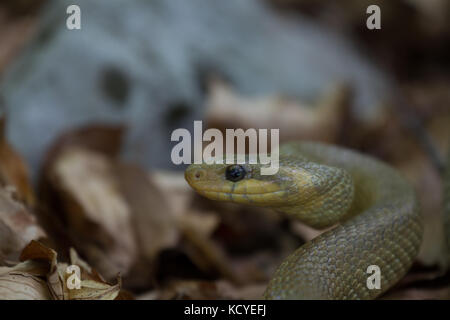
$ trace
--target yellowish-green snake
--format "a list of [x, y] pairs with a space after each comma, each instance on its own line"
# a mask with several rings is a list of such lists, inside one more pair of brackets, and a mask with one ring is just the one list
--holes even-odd
[[[422, 238], [423, 228], [417, 199], [413, 188], [395, 169], [380, 161], [361, 153], [340, 147], [313, 142], [293, 142], [280, 146], [279, 171], [273, 175], [260, 175], [261, 164], [243, 164], [233, 168], [234, 177], [231, 182], [229, 173], [233, 165], [221, 164], [192, 164], [185, 170], [185, 177], [190, 186], [201, 195], [211, 199], [272, 208], [315, 228], [334, 227], [299, 248], [282, 262], [269, 283], [263, 297], [269, 299], [372, 299], [382, 294], [400, 280], [410, 268], [418, 252]], [[367, 280], [370, 275], [368, 266], [379, 266], [381, 281], [379, 289], [368, 286]]]

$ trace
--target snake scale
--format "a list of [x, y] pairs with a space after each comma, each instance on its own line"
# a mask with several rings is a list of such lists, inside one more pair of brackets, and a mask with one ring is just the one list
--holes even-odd
[[[265, 299], [373, 299], [385, 292], [402, 278], [411, 266], [418, 252], [422, 239], [423, 227], [417, 198], [411, 185], [394, 169], [380, 161], [361, 153], [340, 147], [314, 142], [292, 142], [280, 146], [279, 171], [273, 175], [260, 175], [260, 164], [229, 165], [225, 164], [192, 164], [185, 170], [185, 177], [190, 186], [199, 194], [210, 199], [272, 208], [317, 229], [334, 227], [300, 247], [283, 261], [270, 281], [264, 295]], [[369, 276], [367, 268], [372, 265], [380, 267], [381, 283], [380, 289], [368, 288], [367, 281]], [[449, 203], [450, 186], [447, 186], [447, 203]]]

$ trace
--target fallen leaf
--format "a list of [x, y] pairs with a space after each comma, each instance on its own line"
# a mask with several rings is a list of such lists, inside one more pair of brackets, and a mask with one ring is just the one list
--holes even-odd
[[137, 297], [138, 300], [214, 300], [231, 299], [235, 300], [240, 299], [249, 299], [253, 300], [257, 299], [261, 299], [263, 293], [266, 287], [266, 284], [257, 284], [238, 287], [231, 283], [223, 280], [217, 281], [200, 281], [193, 280], [189, 281], [175, 281], [171, 283], [165, 288], [145, 293]]
[[217, 128], [223, 131], [232, 128], [241, 128], [245, 130], [249, 128], [280, 129], [280, 142], [299, 139], [332, 142], [338, 141], [349, 105], [348, 99], [349, 91], [343, 85], [337, 85], [329, 90], [314, 104], [304, 104], [292, 99], [288, 99], [280, 96], [254, 97], [244, 97], [235, 93], [223, 82], [215, 80], [211, 83], [209, 96], [206, 103], [207, 109], [206, 116], [206, 123], [209, 128]]
[[22, 250], [31, 240], [37, 240], [45, 237], [45, 233], [37, 223], [36, 219], [34, 216], [24, 205], [13, 198], [13, 194], [7, 190], [0, 188], [0, 257], [4, 257], [5, 260], [17, 261]]
[[29, 179], [28, 169], [22, 158], [13, 148], [8, 142], [5, 135], [5, 123], [6, 121], [4, 116], [0, 116], [0, 185], [5, 187], [10, 186], [14, 187], [18, 198], [29, 206], [33, 207], [35, 203], [35, 195]]
[[77, 147], [67, 147], [56, 156], [52, 165], [48, 167], [48, 180], [55, 192], [53, 196], [59, 199], [61, 217], [77, 249], [84, 254], [91, 263], [108, 279], [112, 279], [118, 273], [127, 274], [137, 256], [137, 248], [131, 221], [131, 213], [129, 205], [120, 190], [120, 185], [116, 177], [114, 165], [110, 158], [100, 153]]
[[174, 247], [179, 239], [179, 231], [176, 225], [174, 214], [171, 212], [171, 208], [162, 193], [152, 181], [146, 171], [136, 166], [125, 164], [118, 164], [116, 170], [121, 188], [131, 212], [131, 218], [138, 244], [140, 255], [152, 261], [158, 253], [164, 249]]
[[[57, 252], [37, 241], [31, 241], [24, 249], [21, 254], [21, 258], [22, 262], [12, 267], [0, 267], [0, 280], [8, 281], [12, 282], [11, 287], [16, 283], [18, 290], [24, 281], [17, 277], [19, 275], [27, 279], [32, 279], [27, 282], [41, 284], [45, 284], [47, 296], [43, 297], [46, 299], [69, 300], [84, 300], [89, 299], [98, 300], [112, 300], [116, 298], [121, 289], [121, 280], [119, 276], [115, 285], [109, 284], [92, 268], [83, 260], [79, 257], [75, 250], [71, 247], [70, 254], [71, 259], [70, 266], [79, 268], [79, 274], [68, 271], [69, 263], [57, 262]], [[75, 275], [80, 283], [80, 288], [70, 288], [69, 283]], [[29, 297], [36, 300], [40, 297]], [[40, 288], [38, 285], [36, 290]]]
[[35, 276], [25, 272], [15, 271], [11, 271], [6, 273], [0, 274], [0, 300], [50, 300], [51, 298], [47, 285], [45, 281]]

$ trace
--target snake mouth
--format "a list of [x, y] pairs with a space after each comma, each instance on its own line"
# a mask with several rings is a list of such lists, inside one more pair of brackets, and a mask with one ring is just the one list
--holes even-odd
[[285, 193], [286, 192], [282, 190], [269, 192], [259, 193], [237, 193], [196, 189], [199, 194], [211, 200], [232, 202], [244, 204], [250, 204], [264, 206], [270, 206], [271, 202], [278, 201], [284, 198]]
[[193, 187], [195, 191], [202, 195], [205, 194], [219, 196], [228, 196], [232, 195], [241, 196], [246, 196], [248, 197], [257, 196], [282, 195], [285, 193], [283, 190], [273, 191], [269, 192], [253, 193], [247, 193], [231, 192], [219, 191], [204, 189], [200, 189]]
[[262, 196], [272, 194], [279, 194], [284, 192], [279, 185], [273, 182], [254, 179], [248, 179], [237, 182], [232, 182], [224, 180], [216, 180], [202, 179], [202, 175], [197, 173], [194, 175], [185, 175], [185, 179], [192, 188], [199, 193], [205, 193], [221, 195], [226, 194], [252, 195], [257, 195]]

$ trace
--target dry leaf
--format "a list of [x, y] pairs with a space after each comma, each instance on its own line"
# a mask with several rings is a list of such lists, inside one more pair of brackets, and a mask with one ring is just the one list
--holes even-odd
[[58, 198], [63, 214], [62, 218], [78, 250], [84, 254], [87, 258], [107, 279], [111, 279], [118, 273], [126, 274], [129, 270], [137, 257], [137, 249], [131, 222], [131, 212], [126, 200], [120, 190], [120, 186], [115, 174], [115, 168], [111, 160], [102, 154], [77, 147], [66, 147], [56, 156], [52, 165], [48, 167], [49, 180], [56, 193], [54, 196]]
[[231, 283], [223, 280], [219, 281], [175, 281], [171, 283], [165, 288], [145, 293], [136, 298], [139, 300], [153, 300], [157, 299], [162, 300], [190, 300], [205, 299], [209, 300], [216, 299], [249, 299], [253, 300], [261, 298], [267, 284], [259, 284], [237, 287]]
[[7, 141], [5, 135], [5, 117], [0, 115], [0, 184], [3, 186], [13, 186], [17, 192], [17, 197], [28, 205], [33, 207], [35, 203], [35, 197], [29, 178], [28, 169], [22, 158], [12, 147]]
[[65, 263], [59, 263], [53, 272], [48, 277], [48, 284], [51, 292], [54, 299], [61, 300], [114, 300], [118, 295], [121, 289], [121, 281], [119, 276], [116, 284], [112, 285], [100, 279], [92, 280], [90, 279], [97, 278], [85, 269], [84, 269], [83, 265], [76, 265], [75, 263], [71, 262], [71, 265], [75, 265], [80, 268], [79, 288], [75, 288], [73, 289], [69, 288], [68, 283], [72, 283], [74, 279], [70, 279], [75, 275], [67, 272], [69, 265]]
[[152, 261], [158, 253], [164, 249], [174, 247], [179, 239], [179, 232], [177, 228], [171, 208], [159, 189], [154, 185], [146, 171], [136, 166], [122, 164], [118, 164], [116, 171], [120, 181], [121, 189], [132, 213], [131, 217], [138, 243], [140, 255]]
[[160, 191], [163, 198], [170, 207], [170, 211], [174, 218], [177, 228], [188, 226], [190, 230], [200, 233], [205, 236], [210, 236], [219, 224], [220, 220], [213, 210], [200, 210], [197, 208], [192, 208], [192, 203], [193, 199], [196, 195], [185, 181], [183, 172], [160, 171], [154, 171], [149, 174], [150, 179]]
[[211, 238], [212, 233], [216, 228], [219, 222], [217, 215], [190, 208], [192, 198], [196, 195], [187, 186], [183, 177], [183, 173], [169, 173], [160, 171], [151, 174], [152, 179], [158, 187], [162, 190], [162, 194], [170, 205], [175, 215], [174, 224], [183, 236], [183, 250], [189, 257], [205, 274], [209, 274], [217, 272], [222, 276], [235, 282], [241, 282], [231, 268], [231, 264], [225, 252]]
[[237, 95], [225, 84], [217, 80], [212, 82], [209, 98], [206, 103], [207, 107], [206, 122], [209, 128], [217, 128], [221, 130], [228, 128], [241, 128], [245, 130], [249, 128], [280, 129], [280, 142], [299, 139], [334, 142], [338, 140], [347, 113], [349, 92], [344, 86], [338, 85], [327, 92], [313, 105], [302, 104], [296, 101], [278, 96], [248, 98]]
[[22, 249], [32, 240], [36, 240], [45, 237], [45, 233], [37, 223], [36, 218], [27, 210], [23, 204], [15, 200], [10, 192], [4, 189], [0, 188], [0, 257], [9, 260], [15, 261], [17, 260]]
[[57, 252], [52, 249], [47, 247], [41, 243], [37, 241], [31, 241], [23, 250], [21, 253], [20, 258], [21, 261], [34, 260], [45, 261], [49, 263], [52, 270], [55, 267], [57, 262]]
[[198, 233], [186, 226], [187, 227], [182, 230], [184, 235], [186, 252], [193, 262], [202, 270], [207, 274], [212, 272], [218, 272], [220, 276], [235, 283], [240, 283], [244, 280], [238, 278], [238, 273], [234, 272], [230, 259], [220, 246], [214, 242], [211, 238], [206, 237], [202, 234]]
[[114, 300], [119, 293], [120, 289], [120, 285], [119, 283], [113, 286], [90, 280], [81, 280], [81, 289], [75, 290], [70, 290], [69, 300]]
[[380, 299], [387, 300], [450, 300], [450, 287], [445, 287], [443, 288], [430, 289], [418, 288], [413, 288], [395, 291], [385, 295]]
[[107, 125], [93, 124], [69, 131], [61, 135], [49, 150], [46, 162], [51, 163], [53, 159], [52, 158], [56, 156], [64, 149], [70, 147], [78, 147], [100, 153], [112, 157], [116, 157], [119, 153], [121, 148], [125, 127], [118, 125]]
[[228, 299], [237, 300], [256, 300], [261, 299], [265, 290], [267, 286], [267, 283], [259, 283], [238, 287], [226, 281], [217, 281], [217, 289], [220, 295]]
[[[61, 193], [59, 186], [55, 182], [53, 173], [55, 162], [63, 151], [73, 147], [91, 150], [92, 152], [99, 153], [105, 156], [105, 161], [110, 162], [112, 157], [116, 157], [120, 150], [124, 127], [116, 125], [106, 125], [94, 124], [71, 130], [62, 134], [49, 149], [46, 155], [43, 167], [40, 173], [39, 180], [39, 193], [40, 207], [36, 210], [41, 223], [49, 233], [49, 238], [51, 242], [51, 246], [64, 255], [68, 252], [68, 248], [75, 245], [80, 242], [76, 235], [72, 234], [72, 230], [68, 228], [64, 204], [65, 201], [70, 202], [73, 200]], [[113, 271], [111, 277], [115, 274]], [[74, 202], [74, 206], [78, 205]]]
[[[13, 289], [17, 284], [17, 290], [21, 290], [23, 278], [31, 279], [35, 282], [27, 281], [32, 283], [36, 282], [40, 284], [44, 283], [47, 294], [46, 299], [68, 300], [77, 299], [93, 299], [112, 300], [116, 298], [121, 289], [121, 281], [119, 276], [115, 285], [110, 285], [94, 270], [83, 260], [78, 255], [72, 247], [70, 253], [71, 260], [69, 265], [78, 267], [80, 271], [79, 275], [75, 274], [80, 281], [80, 288], [70, 289], [69, 284], [73, 279], [74, 272], [68, 272], [69, 263], [57, 262], [57, 253], [52, 249], [47, 247], [41, 243], [36, 241], [32, 241], [26, 246], [21, 255], [22, 262], [12, 267], [0, 267], [0, 279], [6, 279], [3, 281], [17, 282], [10, 285]], [[41, 287], [37, 286], [36, 291]], [[44, 278], [47, 283], [43, 282]], [[33, 297], [37, 299], [40, 297]]]
[[11, 271], [6, 273], [0, 274], [0, 300], [49, 300], [51, 297], [47, 285], [45, 281], [37, 277], [25, 272], [15, 271]]
[[137, 298], [140, 300], [158, 299], [161, 300], [196, 300], [200, 299], [205, 300], [210, 299], [218, 299], [219, 297], [216, 284], [214, 282], [204, 281], [174, 281], [165, 288], [157, 291], [145, 294]]
[[48, 259], [53, 259], [50, 255], [54, 254], [54, 263], [56, 263], [56, 252], [50, 253], [45, 251], [50, 249], [46, 248], [36, 241], [32, 241], [24, 250], [21, 255], [21, 258], [26, 257], [27, 259], [32, 256], [38, 260], [22, 260], [23, 262], [11, 267], [0, 267], [0, 300], [6, 299], [9, 300], [49, 300], [51, 297], [47, 283], [44, 281], [45, 277], [50, 270], [50, 264]]
[[[444, 269], [446, 265], [446, 248], [444, 244], [445, 236], [443, 226], [443, 189], [442, 176], [436, 167], [431, 161], [430, 155], [426, 154], [423, 149], [416, 143], [407, 150], [402, 149], [403, 157], [392, 164], [402, 172], [415, 188], [421, 205], [421, 210], [424, 221], [424, 235], [421, 248], [417, 260], [428, 266], [438, 265]], [[437, 148], [438, 154], [445, 155], [450, 144], [450, 128], [447, 123], [450, 123], [450, 112], [446, 111], [430, 115], [426, 128]]]
[[143, 290], [153, 286], [155, 280], [156, 262], [159, 255], [163, 250], [175, 247], [179, 241], [180, 235], [172, 209], [157, 186], [152, 182], [147, 172], [136, 166], [120, 163], [118, 163], [115, 170], [120, 184], [121, 190], [129, 206], [131, 214], [131, 221], [138, 248], [138, 256], [132, 269], [125, 278], [127, 288], [132, 288], [136, 290]]

